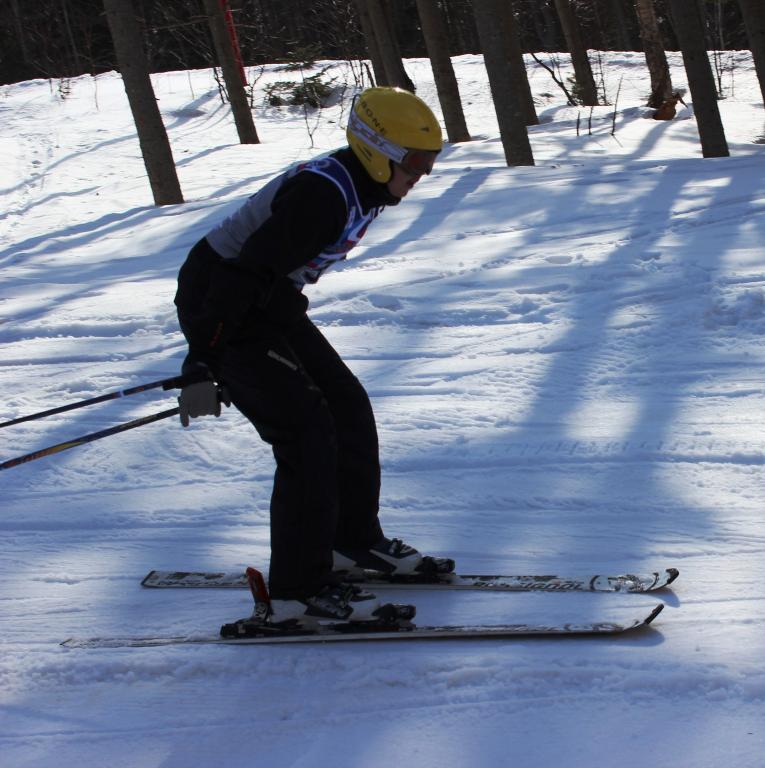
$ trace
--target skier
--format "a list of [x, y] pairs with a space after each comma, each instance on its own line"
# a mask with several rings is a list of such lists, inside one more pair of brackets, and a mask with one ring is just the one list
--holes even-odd
[[273, 448], [276, 466], [271, 505], [271, 557], [269, 575], [271, 623], [373, 620], [379, 603], [374, 595], [342, 580], [355, 569], [368, 568], [395, 574], [409, 574], [428, 569], [451, 570], [454, 562], [425, 558], [413, 547], [384, 535], [378, 519], [380, 470], [375, 420], [366, 390], [306, 314], [308, 300], [302, 290], [348, 254], [385, 206], [397, 205], [425, 174], [429, 174], [442, 147], [441, 128], [428, 106], [414, 94], [397, 88], [370, 88], [359, 95], [350, 113], [346, 148], [287, 169], [248, 199], [243, 206], [194, 245], [180, 271], [175, 301], [182, 330], [190, 347], [182, 371], [205, 379], [183, 387], [179, 400], [182, 425], [202, 415], [220, 415], [222, 401], [239, 409]]

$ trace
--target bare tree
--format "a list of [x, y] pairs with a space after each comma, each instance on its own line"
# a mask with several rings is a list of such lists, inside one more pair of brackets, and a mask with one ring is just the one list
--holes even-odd
[[203, 0], [204, 7], [208, 20], [219, 64], [221, 68], [239, 139], [241, 144], [258, 144], [259, 140], [245, 90], [245, 84], [242, 80], [241, 72], [237, 64], [232, 42], [227, 26], [220, 0]]
[[706, 48], [704, 26], [699, 5], [695, 0], [670, 0], [675, 30], [681, 48], [693, 103], [704, 157], [722, 157], [730, 155], [718, 107], [716, 87]]
[[446, 19], [451, 38], [454, 44], [454, 50], [460, 53], [479, 50], [480, 46], [478, 40], [474, 17], [470, 3], [464, 1], [446, 0], [442, 6], [442, 10]]
[[555, 0], [555, 5], [567, 44], [575, 74], [577, 95], [584, 106], [598, 106], [597, 90], [587, 52], [582, 37], [578, 22], [572, 7], [571, 0]]
[[18, 0], [10, 0], [10, 7], [13, 18], [13, 29], [21, 52], [22, 60], [24, 64], [28, 63], [30, 59], [26, 40], [26, 36], [21, 19], [21, 14]]
[[470, 136], [465, 119], [456, 78], [449, 53], [449, 44], [446, 24], [437, 0], [417, 0], [417, 8], [440, 102], [443, 114], [449, 141], [454, 142], [470, 141]]
[[673, 96], [670, 72], [654, 6], [654, 0], [635, 0], [635, 6], [637, 14], [641, 38], [651, 81], [651, 93], [647, 104], [654, 108], [658, 108]]
[[556, 15], [552, 7], [553, 0], [525, 0], [524, 7], [526, 17], [530, 19], [534, 34], [532, 41], [527, 43], [527, 48], [532, 52], [542, 51], [553, 52], [560, 50], [559, 37], [559, 26], [556, 22]]
[[133, 116], [144, 161], [156, 205], [178, 204], [184, 202], [169, 142], [151, 83], [148, 65], [142, 42], [140, 26], [135, 14], [132, 0], [103, 0], [120, 72]]
[[62, 26], [65, 32], [65, 36], [71, 59], [70, 70], [74, 75], [80, 72], [80, 55], [70, 21], [68, 9], [67, 0], [61, 0], [60, 6]]
[[398, 44], [384, 0], [363, 0], [373, 29], [374, 35], [383, 63], [387, 80], [389, 85], [396, 86], [414, 92], [414, 85], [405, 70]]
[[380, 86], [389, 86], [390, 84], [388, 80], [382, 55], [375, 34], [373, 25], [367, 7], [367, 0], [356, 0], [356, 5], [362, 30], [364, 37], [368, 54], [372, 65], [376, 82]]
[[634, 24], [630, 24], [629, 14], [630, 12], [624, 0], [607, 0], [606, 6], [616, 38], [619, 50], [630, 51], [635, 49], [635, 45], [633, 29]]
[[750, 48], [752, 53], [756, 71], [759, 82], [764, 104], [765, 104], [765, 3], [761, 0], [738, 0], [742, 13]]
[[535, 165], [526, 127], [523, 111], [517, 90], [514, 84], [507, 37], [508, 26], [504, 23], [496, 23], [510, 10], [505, 0], [473, 0], [473, 9], [495, 109], [498, 121], [500, 134], [506, 159], [508, 165]]
[[501, 20], [506, 26], [505, 33], [507, 37], [509, 60], [512, 71], [512, 78], [517, 90], [526, 125], [535, 125], [539, 122], [525, 65], [519, 29], [514, 13], [512, 0], [508, 0], [506, 9]]

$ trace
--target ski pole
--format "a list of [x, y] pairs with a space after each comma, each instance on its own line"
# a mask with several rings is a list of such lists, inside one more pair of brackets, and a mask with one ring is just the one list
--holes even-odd
[[140, 385], [123, 390], [110, 393], [62, 406], [0, 423], [0, 428], [6, 427], [60, 413], [127, 396], [160, 387], [165, 390], [180, 388], [189, 383], [195, 383], [196, 376], [178, 376], [175, 377]]
[[143, 417], [109, 428], [51, 446], [29, 454], [11, 459], [0, 463], [0, 471], [72, 448], [147, 424], [179, 414], [180, 410], [178, 407]]

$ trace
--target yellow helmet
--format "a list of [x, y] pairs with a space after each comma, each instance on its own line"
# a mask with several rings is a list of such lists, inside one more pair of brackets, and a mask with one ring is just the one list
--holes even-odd
[[387, 184], [392, 174], [390, 160], [402, 165], [413, 174], [429, 173], [436, 155], [442, 148], [442, 135], [440, 125], [430, 109], [419, 97], [408, 91], [399, 88], [385, 87], [373, 87], [362, 92], [356, 99], [350, 116], [346, 134], [349, 145], [374, 181]]

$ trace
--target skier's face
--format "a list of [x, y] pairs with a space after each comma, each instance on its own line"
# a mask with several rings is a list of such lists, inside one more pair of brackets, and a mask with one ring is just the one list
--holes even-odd
[[405, 197], [421, 178], [423, 174], [419, 173], [414, 173], [406, 171], [398, 163], [392, 163], [393, 167], [393, 174], [387, 185], [390, 193], [395, 197], [400, 199]]

